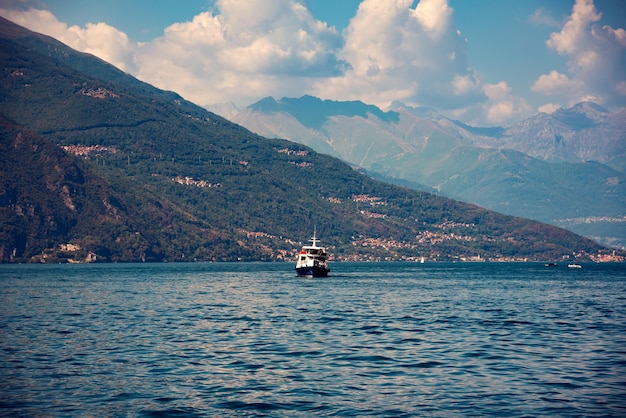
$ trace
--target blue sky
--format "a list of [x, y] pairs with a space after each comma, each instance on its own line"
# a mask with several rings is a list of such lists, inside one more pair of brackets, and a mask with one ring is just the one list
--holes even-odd
[[306, 93], [332, 100], [360, 100], [384, 108], [396, 100], [410, 105], [434, 107], [447, 115], [475, 125], [511, 124], [540, 111], [549, 111], [589, 99], [610, 108], [626, 105], [626, 8], [621, 0], [264, 0], [4, 0], [0, 2], [0, 14], [33, 30], [51, 35], [78, 50], [92, 53], [145, 81], [165, 89], [172, 90], [200, 105], [232, 102], [242, 107], [267, 96], [296, 98]]

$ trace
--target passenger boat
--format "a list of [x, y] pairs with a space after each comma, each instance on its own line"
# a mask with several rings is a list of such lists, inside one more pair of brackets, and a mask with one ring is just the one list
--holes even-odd
[[578, 269], [582, 268], [582, 265], [578, 263], [570, 263], [572, 264], [568, 264], [568, 268], [571, 268]]
[[314, 229], [314, 234], [312, 240], [312, 245], [303, 245], [298, 256], [295, 268], [298, 277], [326, 277], [330, 271], [328, 264], [326, 249], [323, 247], [318, 246], [318, 240], [316, 236], [316, 232]]

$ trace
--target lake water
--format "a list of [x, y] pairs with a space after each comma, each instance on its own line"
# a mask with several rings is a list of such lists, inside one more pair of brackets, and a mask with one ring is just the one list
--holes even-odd
[[589, 264], [578, 270], [527, 263], [332, 263], [331, 277], [322, 279], [296, 278], [291, 263], [191, 263], [185, 264], [42, 265], [0, 265], [0, 415], [25, 416], [487, 416], [626, 416], [626, 264]]

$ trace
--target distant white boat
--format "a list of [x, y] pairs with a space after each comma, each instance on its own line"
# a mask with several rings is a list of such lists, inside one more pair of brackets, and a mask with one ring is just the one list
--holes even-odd
[[568, 263], [568, 268], [581, 269], [582, 267], [582, 265], [578, 263], [570, 263], [569, 265]]
[[330, 271], [328, 264], [326, 249], [317, 245], [318, 240], [316, 236], [316, 232], [314, 229], [314, 234], [312, 240], [312, 245], [304, 245], [298, 255], [295, 269], [298, 277], [326, 277]]

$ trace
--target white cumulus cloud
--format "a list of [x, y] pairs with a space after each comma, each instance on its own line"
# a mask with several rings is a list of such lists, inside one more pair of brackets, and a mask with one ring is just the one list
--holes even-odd
[[135, 54], [136, 75], [160, 87], [177, 91], [185, 97], [202, 105], [231, 101], [240, 104], [246, 104], [268, 95], [300, 95], [315, 78], [339, 74], [343, 65], [336, 57], [335, 51], [341, 46], [341, 37], [335, 29], [314, 18], [302, 4], [294, 0], [252, 0], [244, 2], [236, 0], [218, 0], [214, 10], [196, 15], [192, 21], [174, 24], [165, 29], [163, 36], [141, 46]]
[[338, 100], [361, 100], [384, 107], [396, 99], [412, 105], [425, 105], [449, 109], [463, 106], [470, 102], [484, 99], [473, 73], [468, 67], [465, 53], [466, 41], [454, 25], [454, 13], [445, 0], [422, 0], [412, 9], [413, 0], [364, 0], [359, 7], [357, 13], [344, 33], [345, 45], [338, 55], [349, 64], [349, 69], [343, 74], [316, 82], [314, 94]]
[[548, 47], [567, 58], [567, 75], [555, 70], [538, 77], [532, 87], [533, 91], [558, 99], [570, 105], [583, 100], [593, 100], [601, 104], [609, 106], [617, 105], [622, 106], [626, 104], [626, 92], [623, 87], [626, 82], [626, 74], [624, 70], [626, 62], [626, 31], [622, 28], [615, 29], [607, 25], [599, 25], [603, 15], [597, 11], [592, 0], [576, 0], [570, 16], [559, 32], [552, 33], [546, 43]]
[[486, 117], [487, 124], [503, 124], [511, 120], [516, 120], [526, 116], [532, 111], [531, 107], [522, 98], [518, 98], [512, 95], [511, 89], [506, 82], [500, 82], [496, 84], [484, 84], [483, 89], [489, 100], [483, 106], [483, 113]]

